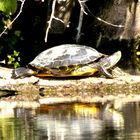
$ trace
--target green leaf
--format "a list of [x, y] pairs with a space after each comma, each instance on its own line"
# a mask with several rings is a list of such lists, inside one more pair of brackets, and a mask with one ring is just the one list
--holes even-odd
[[10, 60], [11, 56], [11, 55], [7, 55], [7, 56]]
[[20, 66], [19, 62], [15, 62], [14, 64], [14, 68], [16, 68]]
[[13, 55], [17, 57], [19, 54], [20, 53], [15, 50], [14, 51], [14, 54]]
[[0, 11], [4, 12], [5, 14], [9, 16], [10, 15], [14, 14], [16, 12], [17, 6], [17, 0], [0, 0]]
[[20, 37], [21, 33], [21, 31], [17, 30], [13, 33], [18, 37]]

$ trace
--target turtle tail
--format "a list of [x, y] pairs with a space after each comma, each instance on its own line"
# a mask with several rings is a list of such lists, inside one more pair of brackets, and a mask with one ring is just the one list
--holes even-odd
[[22, 78], [33, 75], [34, 73], [34, 71], [28, 68], [22, 67], [18, 68], [17, 68], [12, 71], [12, 75], [11, 78], [17, 79], [18, 78]]

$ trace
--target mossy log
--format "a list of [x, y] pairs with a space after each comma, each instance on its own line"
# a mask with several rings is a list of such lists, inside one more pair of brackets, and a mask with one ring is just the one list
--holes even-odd
[[66, 78], [60, 79], [48, 78], [42, 79], [33, 76], [21, 79], [12, 79], [11, 77], [12, 69], [4, 68], [0, 67], [0, 94], [1, 100], [5, 100], [32, 101], [37, 101], [42, 104], [66, 103], [77, 102], [89, 103], [98, 102], [104, 102], [116, 99], [123, 99], [127, 97], [127, 98], [132, 99], [134, 98], [138, 100], [139, 98], [138, 98], [140, 94], [140, 76], [120, 76], [113, 79], [109, 79], [96, 77], [90, 77], [71, 79]]

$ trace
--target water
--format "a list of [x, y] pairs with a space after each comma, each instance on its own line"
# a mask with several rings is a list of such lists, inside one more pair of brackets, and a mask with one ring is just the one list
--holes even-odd
[[42, 105], [41, 107], [34, 109], [20, 108], [10, 109], [9, 107], [4, 109], [0, 110], [0, 140], [140, 140], [140, 102], [124, 103], [119, 104], [117, 101], [117, 104], [110, 108], [109, 109], [110, 104], [105, 105], [97, 104], [79, 104], [75, 103], [66, 105], [66, 104], [57, 105], [53, 106]]

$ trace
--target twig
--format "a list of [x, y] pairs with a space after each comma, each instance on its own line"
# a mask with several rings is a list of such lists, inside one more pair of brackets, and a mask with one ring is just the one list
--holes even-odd
[[65, 22], [59, 18], [55, 17], [52, 18], [54, 19], [63, 23]]
[[77, 29], [76, 42], [79, 43], [80, 39], [80, 38], [81, 34], [80, 36], [81, 32], [82, 24], [83, 20], [84, 12], [81, 8], [80, 10], [79, 21]]
[[49, 30], [51, 26], [52, 21], [54, 17], [55, 8], [56, 2], [58, 0], [53, 0], [52, 6], [52, 10], [50, 18], [48, 22], [48, 26], [46, 30], [45, 38], [45, 42], [47, 42]]
[[16, 16], [11, 22], [10, 25], [9, 23], [7, 27], [6, 25], [6, 28], [0, 33], [0, 37], [11, 27], [9, 26], [13, 26], [12, 25], [15, 21], [20, 15], [22, 12], [23, 7], [26, 0], [19, 0], [21, 3], [20, 11], [19, 12]]
[[120, 28], [124, 28], [124, 25], [119, 25], [113, 24], [104, 20], [99, 17], [97, 17], [91, 12], [87, 6], [86, 4], [85, 6], [88, 11], [88, 13], [98, 20], [108, 25], [110, 25], [114, 27]]
[[124, 25], [119, 25], [113, 24], [104, 20], [99, 17], [96, 17], [96, 19], [106, 24], [113, 26], [113, 27], [124, 28]]
[[83, 11], [83, 13], [87, 15], [87, 12], [85, 10], [85, 5], [86, 7], [85, 2], [88, 0], [78, 0], [78, 1], [80, 5], [81, 11]]

